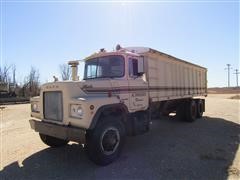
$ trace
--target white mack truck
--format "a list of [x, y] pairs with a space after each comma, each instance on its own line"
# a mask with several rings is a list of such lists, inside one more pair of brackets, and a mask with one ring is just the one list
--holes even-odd
[[153, 114], [167, 115], [174, 112], [178, 118], [183, 121], [192, 122], [199, 118], [201, 118], [205, 109], [205, 102], [204, 97], [207, 96], [207, 69], [150, 48], [140, 47], [136, 47], [122, 48], [118, 45], [115, 51], [107, 52], [103, 49], [84, 59], [85, 63], [84, 76], [83, 80], [78, 81], [78, 65], [79, 61], [70, 61], [69, 64], [72, 68], [72, 81], [58, 81], [45, 84], [41, 86], [40, 96], [31, 98], [31, 117], [30, 124], [32, 129], [39, 133], [41, 140], [46, 144], [52, 147], [58, 147], [66, 145], [70, 141], [74, 141], [83, 144], [89, 158], [97, 164], [102, 165], [106, 165], [112, 162], [120, 155], [124, 142], [126, 136], [142, 134], [148, 132], [150, 128], [149, 125]]

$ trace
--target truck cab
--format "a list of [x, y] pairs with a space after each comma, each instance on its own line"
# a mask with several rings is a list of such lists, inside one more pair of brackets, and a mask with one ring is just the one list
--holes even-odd
[[146, 79], [146, 74], [144, 69], [145, 65], [143, 56], [123, 49], [119, 49], [112, 52], [107, 52], [103, 50], [90, 56], [85, 59], [84, 75], [83, 80], [79, 81], [77, 74], [78, 61], [72, 61], [69, 63], [72, 67], [72, 81], [59, 81], [43, 84], [40, 91], [40, 96], [31, 98], [31, 116], [33, 117], [30, 121], [31, 127], [40, 134], [42, 141], [48, 145], [54, 147], [65, 145], [70, 141], [75, 141], [84, 144], [86, 150], [91, 160], [98, 164], [103, 165], [109, 164], [118, 157], [122, 148], [126, 134], [127, 135], [137, 134], [147, 132], [149, 128], [148, 112], [149, 102], [148, 83]]

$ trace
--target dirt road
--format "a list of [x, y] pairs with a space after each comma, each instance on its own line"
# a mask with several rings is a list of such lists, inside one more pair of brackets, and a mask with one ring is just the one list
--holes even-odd
[[0, 109], [1, 121], [1, 151], [0, 160], [1, 164], [0, 179], [205, 179], [240, 179], [240, 150], [238, 150], [239, 145], [240, 121], [240, 100], [227, 99], [228, 95], [210, 95], [206, 100], [206, 112], [203, 118], [193, 123], [187, 123], [181, 122], [172, 117], [153, 120], [150, 132], [140, 136], [128, 138], [121, 157], [115, 162], [105, 167], [101, 167], [97, 166], [87, 159], [83, 149], [80, 145], [73, 143], [65, 147], [56, 149], [50, 148], [43, 144], [39, 138], [37, 133], [30, 129], [29, 122], [30, 104], [16, 105], [9, 105], [4, 109]]

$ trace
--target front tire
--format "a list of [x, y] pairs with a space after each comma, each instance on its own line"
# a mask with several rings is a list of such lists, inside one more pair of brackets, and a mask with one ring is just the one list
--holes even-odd
[[42, 141], [47, 145], [51, 147], [61, 147], [67, 145], [69, 141], [57, 138], [43, 134], [39, 133], [39, 135]]
[[86, 151], [89, 158], [90, 159], [98, 165], [103, 165], [101, 166], [107, 165], [111, 163], [116, 159], [118, 158], [121, 152], [122, 148], [124, 144], [126, 134], [124, 125], [121, 120], [120, 118], [111, 116], [103, 119], [100, 119], [94, 130], [90, 130], [87, 134], [86, 139]]

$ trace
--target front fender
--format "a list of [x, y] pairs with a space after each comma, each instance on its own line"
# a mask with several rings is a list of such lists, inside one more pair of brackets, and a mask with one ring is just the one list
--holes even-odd
[[[84, 110], [84, 114], [82, 120], [82, 126], [84, 123], [84, 127], [81, 128], [90, 129], [94, 128], [101, 113], [102, 112], [108, 108], [115, 106], [120, 106], [125, 109], [127, 109], [126, 105], [120, 102], [119, 98], [115, 97], [116, 96], [110, 97], [98, 97], [94, 96], [96, 97], [87, 97], [75, 98], [70, 101], [70, 104], [81, 104]], [[72, 119], [71, 123], [77, 125], [78, 121]], [[94, 107], [93, 109], [89, 107]]]
[[89, 127], [89, 129], [94, 129], [94, 128], [96, 125], [98, 121], [101, 114], [105, 111], [109, 109], [116, 108], [116, 109], [120, 109], [127, 114], [129, 113], [126, 105], [122, 103], [116, 103], [114, 104], [110, 104], [104, 105], [99, 108], [98, 109], [93, 118], [91, 123]]

